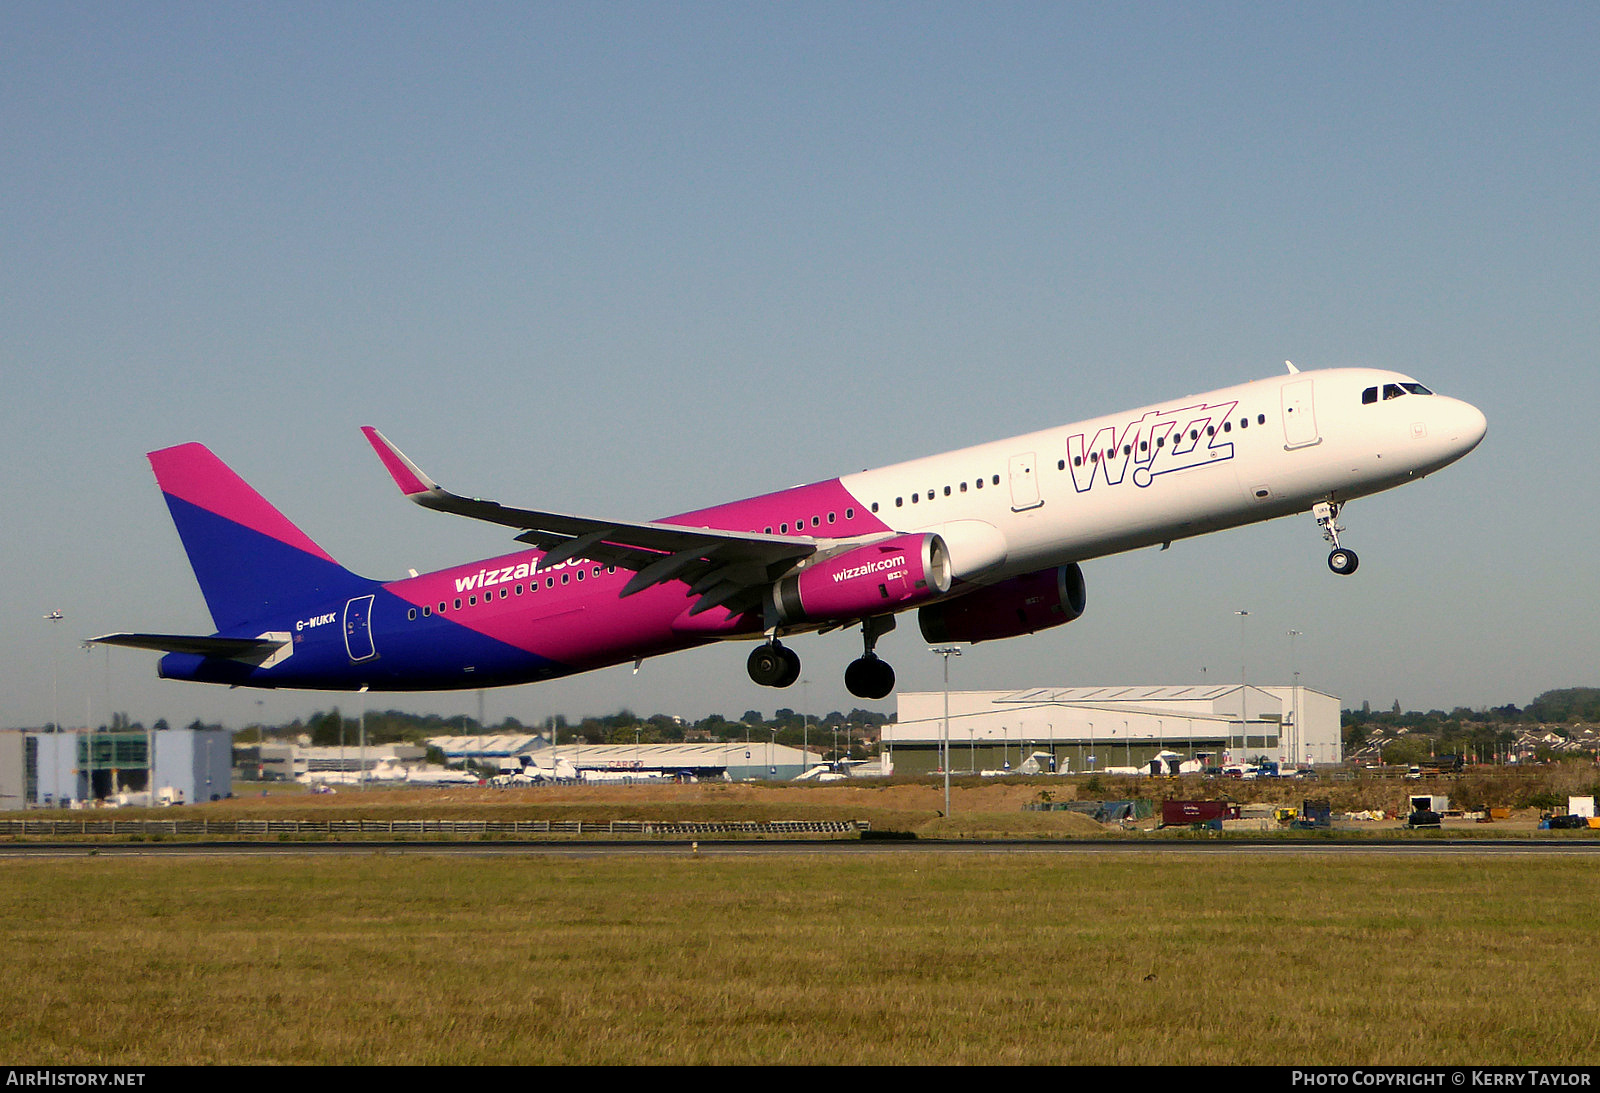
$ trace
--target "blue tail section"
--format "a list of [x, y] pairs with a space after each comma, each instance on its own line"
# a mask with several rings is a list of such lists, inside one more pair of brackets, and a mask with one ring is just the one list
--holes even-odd
[[149, 458], [218, 632], [230, 631], [308, 605], [370, 594], [378, 584], [343, 568], [203, 445], [191, 443], [150, 453]]

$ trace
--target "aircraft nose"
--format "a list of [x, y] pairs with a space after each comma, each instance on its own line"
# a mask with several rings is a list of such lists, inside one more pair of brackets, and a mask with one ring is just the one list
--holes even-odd
[[1486, 434], [1487, 420], [1483, 412], [1473, 405], [1457, 400], [1451, 416], [1451, 439], [1460, 446], [1461, 454], [1465, 454], [1475, 448]]

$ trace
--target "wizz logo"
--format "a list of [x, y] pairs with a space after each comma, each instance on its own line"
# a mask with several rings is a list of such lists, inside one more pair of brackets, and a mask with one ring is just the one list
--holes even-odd
[[1233, 444], [1223, 439], [1230, 416], [1239, 403], [1234, 402], [1212, 406], [1202, 404], [1170, 410], [1151, 411], [1138, 419], [1116, 426], [1104, 426], [1088, 441], [1081, 432], [1067, 438], [1067, 462], [1076, 492], [1088, 492], [1100, 477], [1109, 485], [1119, 485], [1130, 475], [1135, 486], [1148, 488], [1155, 476], [1233, 458]]

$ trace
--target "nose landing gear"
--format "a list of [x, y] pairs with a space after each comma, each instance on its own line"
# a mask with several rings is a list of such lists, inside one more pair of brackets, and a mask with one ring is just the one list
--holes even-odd
[[1343, 503], [1330, 500], [1313, 505], [1312, 513], [1326, 540], [1333, 548], [1328, 557], [1328, 564], [1331, 571], [1340, 575], [1348, 575], [1355, 572], [1359, 564], [1359, 559], [1355, 552], [1339, 545], [1339, 532], [1346, 530], [1336, 522]]

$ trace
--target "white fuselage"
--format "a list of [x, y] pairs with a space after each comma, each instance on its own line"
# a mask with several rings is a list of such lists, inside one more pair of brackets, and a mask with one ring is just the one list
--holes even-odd
[[[1431, 393], [1382, 398], [1384, 386], [1416, 385], [1410, 377], [1369, 368], [1287, 374], [847, 476], [841, 484], [895, 530], [940, 532], [950, 544], [958, 575], [963, 575], [964, 543], [993, 544], [990, 528], [1003, 538], [1004, 561], [981, 570], [985, 581], [1305, 511], [1321, 500], [1343, 501], [1398, 486], [1439, 469], [1470, 451], [1485, 434], [1484, 414], [1465, 402]], [[1363, 403], [1363, 391], [1378, 389], [1377, 400]]]

